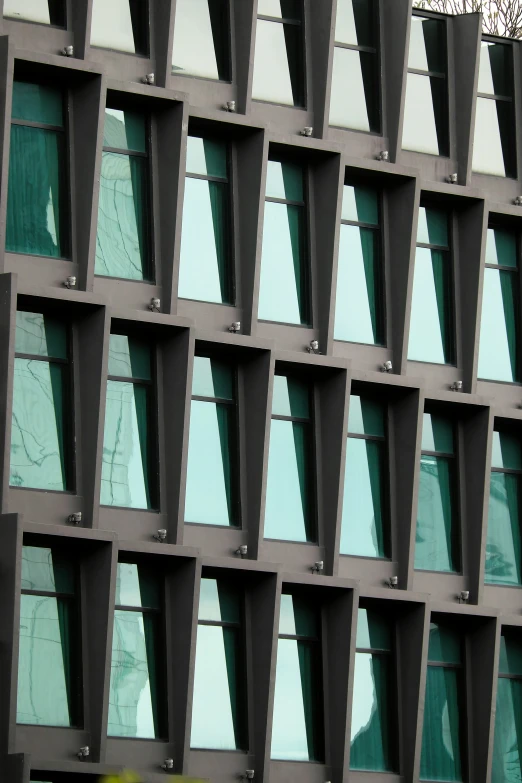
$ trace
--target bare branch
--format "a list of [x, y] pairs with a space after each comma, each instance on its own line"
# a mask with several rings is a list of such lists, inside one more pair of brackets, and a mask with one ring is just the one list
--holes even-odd
[[483, 29], [485, 33], [516, 38], [522, 38], [522, 0], [417, 0], [414, 4], [418, 9], [429, 10], [456, 15], [461, 14], [481, 12], [483, 16]]

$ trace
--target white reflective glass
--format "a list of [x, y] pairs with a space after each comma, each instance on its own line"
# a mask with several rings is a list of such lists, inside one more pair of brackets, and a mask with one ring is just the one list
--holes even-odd
[[284, 759], [302, 761], [309, 761], [309, 755], [305, 714], [306, 710], [303, 695], [303, 685], [301, 680], [298, 641], [286, 639], [279, 639], [278, 644], [272, 732], [271, 753], [271, 759]]
[[329, 123], [330, 125], [370, 132], [370, 124], [364, 87], [361, 57], [363, 56], [359, 51], [336, 47], [334, 51], [331, 94]]
[[129, 0], [93, 0], [91, 30], [91, 45], [131, 53], [136, 53]]
[[501, 133], [497, 108], [497, 101], [487, 98], [477, 97], [472, 168], [474, 172], [506, 177], [506, 171], [501, 140]]
[[[480, 327], [480, 338], [478, 372], [478, 377], [507, 382], [513, 382], [517, 380], [514, 376], [514, 369], [509, 350], [510, 335], [506, 324], [504, 294], [501, 284], [501, 277], [503, 273], [496, 269], [486, 268], [484, 272], [484, 283], [482, 309]], [[508, 276], [512, 273], [504, 273]]]
[[439, 146], [436, 126], [434, 106], [430, 82], [430, 77], [418, 74], [408, 73], [407, 79], [402, 144], [403, 149], [437, 155], [439, 154]]
[[355, 45], [359, 45], [354, 15], [352, 0], [337, 0], [335, 34], [335, 42]]
[[46, 24], [50, 24], [50, 17], [48, 0], [4, 0], [3, 14], [7, 17], [11, 17]]
[[408, 351], [408, 359], [420, 361], [445, 364], [445, 357], [444, 343], [439, 311], [431, 252], [428, 248], [417, 247], [415, 263]]
[[299, 426], [290, 421], [273, 419], [271, 423], [268, 472], [266, 496], [264, 537], [268, 538], [307, 542], [305, 509], [303, 507], [303, 497], [298, 462], [302, 457], [298, 450], [294, 436], [294, 426]]
[[430, 24], [428, 20], [422, 17], [412, 16], [411, 21], [408, 61], [408, 66], [415, 69], [428, 71], [430, 70], [427, 57], [424, 30], [425, 26]]
[[335, 339], [361, 343], [372, 344], [376, 342], [372, 320], [371, 305], [374, 299], [374, 287], [372, 282], [367, 279], [363, 246], [363, 242], [368, 239], [367, 233], [355, 226], [341, 224], [340, 240], [334, 334]]
[[479, 61], [478, 92], [494, 95], [496, 93], [493, 80], [492, 68], [489, 53], [490, 47], [498, 45], [483, 41], [482, 40]]
[[219, 80], [219, 73], [210, 16], [208, 0], [177, 0], [174, 28], [174, 38], [172, 58], [172, 67], [173, 73], [183, 72], [204, 78]]
[[252, 97], [259, 100], [293, 106], [294, 102], [286, 44], [283, 24], [276, 22], [258, 19], [257, 24], [252, 92]]
[[265, 208], [260, 283], [258, 318], [271, 321], [298, 324], [302, 322], [298, 296], [298, 284], [294, 259], [294, 249], [292, 241], [292, 226], [290, 222], [292, 211], [300, 208], [266, 201]]
[[258, 6], [257, 11], [258, 15], [272, 16], [278, 18], [283, 18], [283, 14], [281, 8], [281, 0], [258, 0]]

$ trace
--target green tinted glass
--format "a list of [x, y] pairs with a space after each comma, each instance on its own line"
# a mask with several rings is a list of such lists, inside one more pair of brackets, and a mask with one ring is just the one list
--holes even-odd
[[370, 649], [386, 651], [390, 651], [391, 647], [391, 635], [389, 622], [383, 618], [381, 614], [372, 609], [358, 608], [357, 630], [356, 643], [357, 648]]
[[160, 608], [160, 600], [159, 583], [155, 576], [147, 569], [135, 563], [124, 563], [120, 562], [117, 567], [116, 588], [116, 595], [115, 604], [121, 606], [132, 606], [142, 608]]
[[350, 769], [383, 772], [392, 770], [392, 748], [389, 735], [390, 717], [390, 679], [388, 656], [357, 652], [355, 658], [355, 665], [352, 704]]
[[452, 454], [454, 450], [453, 422], [437, 414], [425, 413], [423, 415], [422, 438], [421, 447], [423, 451], [431, 451], [443, 453]]
[[15, 349], [16, 353], [52, 358], [67, 359], [67, 330], [64, 324], [50, 316], [31, 312], [17, 311], [16, 316]]
[[385, 433], [384, 406], [370, 399], [364, 398], [358, 395], [351, 395], [350, 400], [348, 426], [348, 433], [384, 437]]
[[446, 211], [424, 207], [420, 207], [419, 211], [417, 233], [417, 242], [447, 248], [449, 243], [448, 228], [448, 215]]
[[520, 494], [522, 477], [516, 474], [497, 472], [491, 472], [488, 516], [485, 569], [485, 579], [487, 583], [511, 585], [518, 585], [522, 583], [522, 548], [520, 522]]
[[307, 384], [294, 378], [276, 374], [274, 378], [272, 408], [272, 414], [277, 415], [301, 418], [310, 418], [309, 396], [310, 392]]
[[457, 664], [461, 664], [461, 640], [458, 634], [449, 628], [442, 626], [437, 623], [432, 622], [430, 625], [429, 639], [428, 660], [434, 662], [440, 662]]
[[485, 263], [493, 265], [515, 268], [518, 266], [517, 249], [517, 238], [514, 232], [498, 229], [488, 228], [487, 235]]
[[522, 676], [522, 646], [510, 636], [502, 635], [500, 639], [499, 672], [500, 673]]
[[522, 749], [521, 739], [522, 733], [522, 680], [509, 679], [500, 677], [498, 683], [496, 709], [494, 742], [491, 777], [492, 783], [511, 783], [522, 777], [521, 755]]
[[200, 585], [200, 593], [198, 619], [202, 620], [231, 623], [235, 623], [239, 624], [241, 621], [241, 607], [239, 594], [234, 588], [225, 581], [212, 578], [208, 578], [202, 577]]
[[113, 376], [134, 378], [147, 380], [151, 380], [151, 361], [150, 346], [145, 342], [136, 338], [126, 335], [116, 334], [110, 334], [109, 347], [108, 374]]
[[13, 85], [12, 110], [12, 118], [22, 120], [56, 126], [63, 126], [63, 94], [61, 89], [52, 87], [14, 80]]
[[302, 596], [282, 593], [280, 607], [279, 634], [309, 637], [318, 637], [320, 627], [319, 616], [316, 608], [310, 604], [310, 600]]
[[227, 147], [226, 143], [206, 138], [188, 135], [187, 140], [187, 148], [186, 171], [189, 173], [215, 177], [226, 179], [228, 174], [227, 169]]
[[449, 253], [417, 246], [415, 263], [408, 351], [408, 359], [448, 365], [453, 361], [453, 319], [451, 261]]
[[415, 550], [415, 568], [436, 571], [456, 571], [459, 567], [459, 549], [458, 526], [454, 506], [454, 474], [452, 461], [446, 458], [427, 455], [422, 455], [421, 459], [418, 496], [416, 537]]
[[522, 445], [518, 437], [515, 437], [504, 432], [493, 431], [491, 467], [502, 468], [516, 470], [522, 470]]
[[378, 194], [376, 190], [359, 186], [344, 185], [341, 219], [357, 222], [366, 223], [377, 226], [379, 223], [379, 217]]
[[270, 160], [267, 163], [266, 188], [266, 197], [276, 198], [284, 200], [302, 202], [304, 199], [304, 175], [303, 168], [297, 164]]
[[385, 528], [386, 521], [384, 488], [385, 476], [384, 470], [385, 458], [383, 443], [356, 438], [349, 437], [347, 443], [340, 548], [340, 553], [366, 557], [386, 557], [389, 552], [388, 532]]
[[517, 382], [520, 376], [518, 355], [519, 351], [519, 335], [518, 320], [519, 316], [518, 275], [506, 270], [486, 267], [484, 271], [484, 280], [480, 332], [478, 371], [478, 377], [507, 382]]
[[461, 718], [459, 706], [459, 672], [453, 669], [428, 666], [427, 672], [421, 756], [420, 779], [432, 781], [463, 781], [461, 756], [462, 740]]
[[216, 398], [233, 401], [235, 397], [234, 388], [234, 372], [231, 366], [224, 362], [206, 357], [195, 355], [193, 369], [192, 395], [212, 398]]
[[45, 547], [24, 546], [22, 550], [22, 568], [21, 585], [23, 590], [29, 590], [73, 594], [75, 590], [74, 567], [70, 559], [64, 558], [57, 552]]
[[103, 146], [112, 148], [131, 151], [147, 152], [146, 139], [146, 121], [144, 115], [136, 112], [125, 110], [106, 108], [105, 115]]

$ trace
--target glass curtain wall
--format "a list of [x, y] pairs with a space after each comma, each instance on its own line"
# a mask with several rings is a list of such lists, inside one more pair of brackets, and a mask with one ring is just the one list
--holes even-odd
[[69, 256], [69, 211], [66, 170], [66, 133], [64, 111], [64, 94], [60, 88], [14, 80], [13, 86], [6, 236], [6, 251], [11, 252], [60, 258]]
[[392, 666], [392, 643], [390, 623], [379, 613], [371, 609], [359, 608], [358, 613], [355, 664], [352, 707], [350, 769], [382, 772], [393, 771], [394, 767], [390, 727], [392, 723], [392, 697], [391, 688]]
[[222, 141], [190, 135], [187, 139], [187, 156], [178, 291], [179, 297], [222, 304], [234, 304], [234, 287], [231, 233], [231, 197], [229, 179], [228, 144]]
[[358, 343], [383, 345], [384, 341], [384, 308], [379, 195], [376, 190], [362, 186], [344, 185], [343, 194], [337, 278], [334, 339]]
[[491, 779], [492, 783], [514, 783], [522, 778], [521, 752], [522, 748], [522, 647], [513, 637], [503, 634], [500, 638], [499, 672], [498, 677], [493, 755]]
[[311, 319], [309, 283], [307, 223], [305, 185], [305, 168], [294, 163], [269, 160], [267, 166], [265, 205], [258, 314], [258, 319], [291, 324], [309, 324]]
[[176, 75], [185, 74], [211, 80], [231, 81], [230, 30], [230, 19], [229, 0], [177, 0], [175, 9], [174, 36], [172, 59], [172, 73]]
[[229, 526], [239, 526], [238, 470], [237, 385], [234, 368], [228, 363], [210, 357], [194, 356], [194, 362], [185, 503], [185, 522]]
[[449, 156], [449, 130], [447, 100], [447, 68], [446, 21], [414, 15], [411, 19], [410, 39], [402, 143], [403, 149], [435, 155]]
[[518, 266], [519, 251], [516, 233], [499, 227], [489, 227], [487, 235], [479, 347], [478, 378], [509, 382], [521, 381], [519, 351], [520, 353], [519, 321], [520, 313], [519, 296], [520, 282]]
[[16, 487], [58, 491], [71, 490], [70, 439], [69, 382], [70, 374], [68, 351], [67, 327], [61, 322], [45, 314], [17, 311], [16, 318], [13, 402], [10, 461], [10, 485]]
[[376, 0], [337, 0], [337, 8], [335, 30], [329, 125], [369, 132], [379, 133], [381, 129], [380, 116], [380, 95], [378, 50], [379, 32]]
[[351, 395], [349, 408], [348, 433], [346, 456], [343, 506], [341, 527], [340, 554], [382, 558], [389, 556], [389, 538], [386, 496], [386, 438], [385, 407], [375, 401], [356, 395]]
[[80, 724], [80, 650], [77, 621], [78, 607], [77, 603], [75, 569], [69, 553], [63, 553], [53, 548], [30, 546], [22, 546], [22, 561], [17, 709], [16, 719], [18, 723], [46, 726], [57, 726], [66, 727]]
[[149, 48], [149, 23], [148, 4], [147, 0], [111, 0], [107, 2], [103, 0], [93, 0], [90, 40], [91, 46], [110, 49], [132, 54], [147, 55]]
[[305, 542], [317, 540], [312, 450], [313, 446], [311, 391], [307, 384], [297, 379], [276, 374], [274, 380], [265, 509], [264, 538]]
[[150, 165], [148, 147], [148, 122], [144, 115], [131, 111], [106, 107], [105, 118], [99, 200], [95, 268], [95, 274], [131, 280], [153, 280], [150, 220]]
[[201, 578], [192, 713], [191, 748], [230, 750], [247, 748], [244, 646], [243, 608], [236, 586], [229, 585], [225, 580], [205, 577]]
[[286, 105], [302, 107], [305, 105], [305, 70], [303, 24], [303, 0], [258, 0], [256, 36], [252, 91], [252, 97], [257, 100]]
[[152, 416], [154, 396], [151, 349], [149, 345], [138, 338], [121, 334], [110, 334], [109, 356], [100, 500], [101, 505], [146, 509], [157, 507], [157, 462], [155, 429]]
[[480, 50], [479, 73], [472, 166], [474, 172], [512, 178], [517, 177], [513, 86], [513, 52], [511, 44], [500, 44], [489, 41], [482, 41]]
[[414, 273], [408, 353], [409, 360], [442, 364], [454, 364], [455, 355], [453, 305], [453, 274], [449, 230], [449, 216], [446, 211], [427, 207], [420, 207], [418, 220], [416, 253]]
[[321, 621], [321, 611], [308, 597], [283, 593], [281, 597], [271, 747], [271, 759], [321, 762], [324, 758], [324, 745], [322, 661], [320, 625]]
[[65, 0], [4, 0], [3, 14], [6, 17], [44, 24], [62, 27], [65, 27]]
[[455, 428], [453, 422], [435, 413], [424, 413], [423, 420], [418, 498], [415, 552], [415, 569], [456, 573], [460, 568], [460, 549], [456, 471]]
[[520, 502], [522, 482], [522, 447], [519, 439], [504, 432], [494, 431], [493, 434], [487, 538], [486, 548], [485, 579], [486, 583], [518, 586], [522, 584]]
[[160, 582], [156, 573], [139, 564], [119, 562], [117, 568], [116, 591], [112, 645], [108, 722], [107, 732], [109, 736], [151, 739], [163, 736], [162, 670], [159, 658], [160, 642], [160, 623], [162, 619], [162, 604]]

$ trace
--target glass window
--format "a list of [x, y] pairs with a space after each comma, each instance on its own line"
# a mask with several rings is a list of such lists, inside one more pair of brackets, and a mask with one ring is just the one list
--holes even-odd
[[92, 46], [110, 49], [128, 53], [144, 55], [148, 54], [148, 41], [149, 21], [147, 0], [111, 0], [107, 2], [103, 0], [93, 0], [92, 8], [91, 37], [90, 42]]
[[265, 538], [306, 542], [316, 540], [312, 462], [312, 425], [310, 391], [308, 385], [294, 378], [275, 374], [274, 381], [265, 510]]
[[64, 0], [4, 0], [3, 14], [6, 17], [39, 23], [63, 27], [65, 26], [65, 4]]
[[412, 15], [411, 24], [402, 144], [403, 149], [436, 155], [448, 156], [449, 152], [449, 135], [447, 101], [446, 21]]
[[301, 761], [322, 761], [324, 752], [323, 707], [322, 700], [323, 688], [321, 671], [322, 665], [320, 623], [320, 611], [309, 598], [283, 593], [281, 598], [271, 748], [271, 758]]
[[392, 771], [394, 767], [392, 760], [392, 744], [390, 735], [391, 703], [391, 681], [392, 647], [390, 623], [377, 612], [360, 607], [358, 613], [355, 663], [352, 710], [350, 768], [369, 771]]
[[233, 367], [226, 363], [209, 357], [195, 356], [194, 361], [185, 507], [185, 522], [227, 526], [239, 525], [238, 458], [237, 412], [236, 401], [236, 379]]
[[430, 628], [421, 758], [420, 779], [432, 781], [463, 781], [462, 745], [463, 701], [461, 692], [464, 684], [461, 645], [461, 638], [450, 629], [432, 622]]
[[146, 509], [157, 507], [156, 444], [152, 413], [154, 401], [151, 351], [148, 344], [136, 338], [121, 334], [110, 334], [110, 341], [103, 453], [100, 503], [104, 505]]
[[162, 737], [162, 672], [159, 657], [160, 622], [162, 618], [161, 588], [157, 575], [141, 565], [134, 563], [118, 563], [117, 572], [109, 697], [108, 736], [144, 738]]
[[294, 324], [308, 324], [310, 320], [310, 303], [309, 296], [305, 184], [303, 167], [293, 163], [268, 160], [267, 173], [258, 317], [263, 320]]
[[79, 718], [80, 646], [78, 642], [76, 585], [75, 569], [70, 557], [53, 548], [30, 546], [22, 546], [22, 561], [17, 711], [17, 723], [53, 726], [72, 726], [78, 724]]
[[480, 335], [478, 370], [478, 377], [507, 382], [520, 382], [519, 341], [519, 284], [517, 235], [512, 231], [489, 227], [487, 233], [487, 237]]
[[94, 274], [132, 280], [152, 280], [150, 218], [149, 159], [147, 137], [147, 122], [144, 116], [136, 112], [106, 107], [100, 183], [95, 269]]
[[384, 319], [379, 200], [378, 191], [362, 186], [344, 185], [341, 222], [334, 334], [334, 339], [367, 344], [384, 344]]
[[69, 210], [66, 177], [66, 139], [62, 89], [14, 80], [13, 87], [6, 237], [6, 251], [11, 252], [54, 257], [66, 257], [69, 252]]
[[454, 425], [450, 420], [436, 414], [424, 413], [422, 435], [420, 473], [419, 481], [415, 554], [415, 568], [420, 570], [441, 571], [458, 571], [460, 567], [460, 546], [458, 530], [458, 519], [456, 499], [456, 471], [454, 442], [455, 438]]
[[452, 259], [450, 248], [448, 215], [445, 211], [428, 207], [420, 207], [419, 212], [411, 312], [408, 359], [441, 364], [452, 364], [454, 360]]
[[480, 55], [478, 90], [476, 110], [472, 168], [474, 172], [513, 178], [517, 177], [513, 88], [513, 55], [511, 45], [482, 41]]
[[305, 75], [303, 25], [303, 9], [302, 0], [259, 0], [258, 7], [252, 93], [254, 99], [291, 106], [305, 106]]
[[185, 74], [214, 80], [231, 81], [230, 49], [230, 16], [228, 0], [176, 0], [172, 62], [172, 74]]
[[386, 451], [385, 408], [381, 404], [357, 395], [350, 396], [343, 507], [341, 528], [340, 553], [369, 557], [387, 557], [389, 553], [385, 491]]
[[243, 629], [243, 610], [237, 590], [221, 579], [201, 578], [192, 715], [191, 747], [224, 750], [244, 749], [246, 745], [245, 679]]
[[380, 133], [380, 108], [378, 64], [378, 27], [377, 8], [374, 0], [337, 0], [337, 13], [336, 17], [329, 125], [369, 132]]
[[63, 491], [71, 488], [70, 452], [71, 448], [69, 408], [69, 374], [66, 325], [45, 314], [18, 311], [16, 317], [14, 378], [10, 470], [10, 486], [59, 491]]
[[187, 136], [187, 158], [178, 290], [178, 295], [183, 298], [219, 303], [232, 304], [234, 300], [231, 244], [230, 193], [227, 143], [197, 136]]
[[486, 553], [485, 578], [486, 583], [508, 585], [522, 585], [520, 511], [520, 498], [522, 474], [522, 448], [519, 439], [503, 432], [493, 431], [493, 440]]
[[522, 648], [516, 640], [507, 635], [500, 636], [500, 652], [495, 721], [494, 741], [491, 783], [508, 783], [522, 778], [521, 752], [522, 748], [520, 741], [522, 734]]

